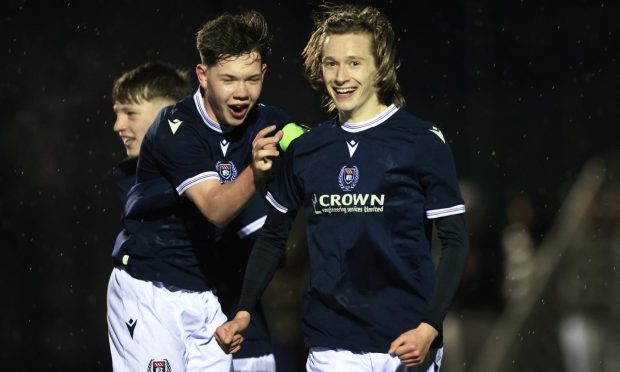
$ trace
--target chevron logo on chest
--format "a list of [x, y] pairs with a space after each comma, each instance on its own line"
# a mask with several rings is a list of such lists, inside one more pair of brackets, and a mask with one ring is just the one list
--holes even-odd
[[224, 139], [220, 141], [220, 147], [222, 151], [223, 156], [226, 156], [227, 150], [230, 144], [231, 143]]
[[350, 158], [352, 158], [359, 144], [359, 142], [354, 141], [356, 140], [352, 140], [348, 142], [347, 141], [348, 151], [349, 149]]

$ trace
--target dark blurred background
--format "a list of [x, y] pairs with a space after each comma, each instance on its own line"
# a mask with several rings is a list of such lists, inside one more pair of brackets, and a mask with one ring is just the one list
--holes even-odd
[[[620, 320], [618, 265], [620, 255], [618, 165], [620, 102], [619, 86], [620, 14], [616, 2], [539, 0], [417, 1], [353, 1], [376, 6], [388, 16], [399, 38], [400, 67], [399, 78], [410, 112], [437, 124], [451, 144], [467, 204], [472, 250], [463, 285], [448, 316], [444, 371], [618, 371]], [[5, 370], [111, 371], [106, 324], [106, 286], [112, 266], [110, 255], [114, 238], [120, 227], [120, 207], [111, 175], [116, 163], [124, 158], [124, 149], [112, 129], [115, 118], [110, 97], [112, 81], [126, 70], [147, 61], [165, 61], [192, 71], [199, 61], [194, 34], [207, 20], [222, 12], [255, 9], [265, 14], [275, 38], [262, 100], [283, 107], [299, 121], [312, 126], [330, 116], [321, 107], [321, 94], [312, 90], [302, 75], [300, 55], [312, 26], [312, 12], [317, 2], [275, 1], [50, 1], [4, 0], [0, 6], [0, 113], [0, 156], [5, 163], [0, 169], [0, 239], [3, 251], [0, 333], [0, 365]], [[299, 291], [303, 281], [305, 253], [302, 234], [295, 235], [289, 248], [289, 265], [280, 272], [266, 294], [281, 371], [301, 370], [305, 356], [298, 329]]]

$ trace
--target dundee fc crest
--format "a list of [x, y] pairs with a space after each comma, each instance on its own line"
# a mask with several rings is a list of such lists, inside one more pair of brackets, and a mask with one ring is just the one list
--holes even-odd
[[156, 361], [152, 358], [149, 362], [149, 366], [148, 367], [147, 372], [172, 372], [170, 365], [167, 359]]
[[221, 184], [227, 183], [233, 181], [237, 177], [238, 173], [237, 169], [234, 164], [235, 163], [229, 162], [224, 162], [218, 161], [216, 164], [216, 170], [219, 175]]
[[357, 184], [359, 180], [359, 170], [357, 166], [347, 167], [349, 166], [343, 166], [340, 171], [338, 179], [339, 185], [343, 191], [351, 191]]

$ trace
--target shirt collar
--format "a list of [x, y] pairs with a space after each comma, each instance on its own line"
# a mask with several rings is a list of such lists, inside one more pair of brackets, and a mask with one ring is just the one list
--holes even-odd
[[219, 133], [223, 133], [222, 128], [219, 123], [213, 119], [209, 116], [205, 107], [204, 104], [203, 96], [201, 92], [201, 88], [199, 87], [193, 96], [196, 107], [205, 125], [206, 125], [213, 130]]
[[369, 129], [378, 125], [384, 122], [400, 109], [394, 104], [392, 104], [382, 112], [372, 118], [362, 122], [354, 123], [345, 122], [340, 124], [342, 129], [348, 132], [353, 132], [351, 133], [360, 132]]

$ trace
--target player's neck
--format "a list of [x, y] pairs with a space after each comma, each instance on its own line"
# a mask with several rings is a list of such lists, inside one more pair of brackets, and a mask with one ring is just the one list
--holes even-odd
[[381, 103], [377, 103], [376, 105], [370, 105], [360, 110], [356, 110], [348, 112], [346, 111], [339, 111], [339, 121], [342, 123], [347, 123], [352, 125], [361, 124], [366, 122], [370, 120], [379, 115], [387, 109], [387, 106]]

